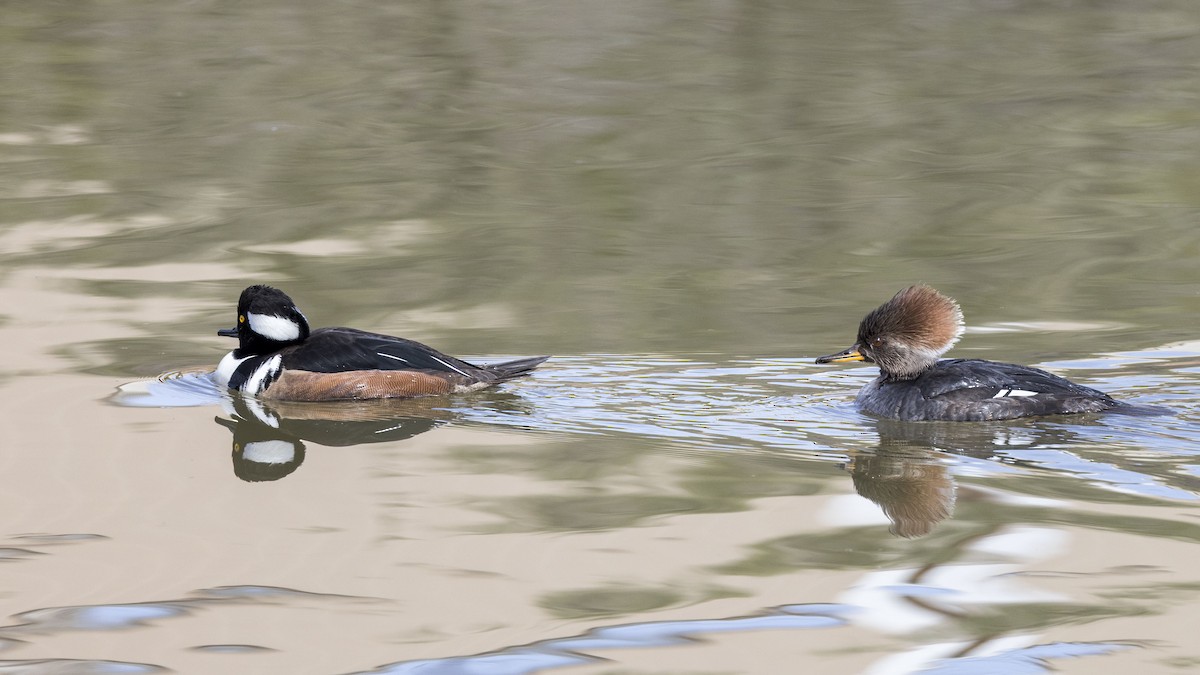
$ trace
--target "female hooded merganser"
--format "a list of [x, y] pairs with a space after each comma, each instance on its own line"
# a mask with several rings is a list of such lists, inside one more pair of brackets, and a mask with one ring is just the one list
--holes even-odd
[[954, 300], [923, 284], [906, 288], [867, 315], [860, 324], [856, 343], [846, 351], [817, 358], [817, 363], [861, 361], [879, 364], [880, 375], [862, 388], [855, 401], [863, 411], [886, 418], [917, 421], [926, 420], [966, 421], [1000, 420], [1044, 415], [1098, 412], [1122, 407], [1132, 413], [1155, 409], [1122, 403], [1103, 393], [1033, 367], [975, 359], [938, 359], [958, 340], [963, 331], [962, 311]]
[[267, 399], [294, 401], [323, 401], [351, 399], [403, 398], [475, 391], [528, 373], [550, 357], [543, 356], [479, 366], [448, 356], [415, 341], [336, 326], [311, 331], [305, 317], [286, 293], [266, 285], [254, 285], [243, 290], [238, 303], [238, 322], [236, 328], [219, 330], [217, 335], [239, 338], [239, 346], [224, 357], [212, 375], [217, 384]]

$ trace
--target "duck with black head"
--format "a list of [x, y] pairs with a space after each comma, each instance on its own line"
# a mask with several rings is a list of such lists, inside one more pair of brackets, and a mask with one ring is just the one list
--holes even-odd
[[239, 346], [223, 358], [212, 375], [216, 384], [267, 399], [294, 401], [323, 401], [357, 399], [406, 398], [476, 391], [527, 374], [550, 357], [540, 356], [487, 365], [475, 365], [440, 352], [416, 341], [349, 328], [333, 327], [310, 330], [307, 319], [285, 292], [269, 286], [255, 285], [244, 289], [238, 301], [236, 327], [218, 331], [218, 335], [238, 338]]

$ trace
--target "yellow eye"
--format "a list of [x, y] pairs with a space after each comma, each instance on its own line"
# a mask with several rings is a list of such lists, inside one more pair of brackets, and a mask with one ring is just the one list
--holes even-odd
[[244, 315], [239, 315], [238, 320], [239, 324], [241, 323], [245, 323], [246, 319]]

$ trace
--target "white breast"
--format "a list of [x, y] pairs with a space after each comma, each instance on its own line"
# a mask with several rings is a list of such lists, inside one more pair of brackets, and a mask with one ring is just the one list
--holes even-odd
[[235, 358], [233, 350], [223, 357], [216, 369], [211, 376], [218, 385], [227, 387], [234, 373], [241, 364], [246, 360], [252, 357]]

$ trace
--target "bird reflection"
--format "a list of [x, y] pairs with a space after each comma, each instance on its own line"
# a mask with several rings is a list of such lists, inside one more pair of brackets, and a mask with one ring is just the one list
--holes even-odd
[[848, 467], [855, 489], [860, 495], [878, 505], [892, 523], [890, 531], [899, 537], [916, 538], [930, 534], [938, 524], [953, 515], [957, 494], [956, 485], [942, 453], [988, 458], [1016, 449], [1049, 446], [1063, 443], [1070, 431], [1060, 427], [1040, 427], [1031, 423], [1000, 422], [992, 424], [973, 424], [876, 420], [875, 424], [880, 440], [876, 449], [854, 455]]
[[890, 530], [895, 535], [907, 538], [917, 538], [929, 534], [937, 524], [953, 513], [956, 494], [955, 484], [946, 466], [939, 461], [937, 451], [930, 447], [894, 445], [884, 443], [875, 452], [864, 452], [853, 457], [849, 469], [855, 490], [861, 495], [879, 506], [892, 523]]
[[217, 417], [215, 421], [233, 432], [233, 470], [237, 477], [248, 482], [274, 481], [289, 475], [304, 461], [306, 446], [299, 438], [291, 436], [258, 421], [241, 419], [227, 420]]
[[1067, 447], [1077, 442], [1078, 429], [1085, 428], [1087, 420], [1074, 420], [1074, 427], [1045, 421], [1031, 420], [970, 424], [951, 422], [910, 422], [895, 420], [876, 420], [875, 424], [880, 440], [877, 448], [852, 456], [848, 469], [857, 492], [880, 507], [892, 523], [891, 533], [906, 538], [927, 536], [938, 524], [953, 514], [957, 496], [954, 479], [944, 460], [946, 454], [992, 459], [1015, 465], [1034, 465], [1030, 461], [1013, 458], [1012, 452], [1025, 449]]
[[248, 483], [279, 480], [295, 471], [305, 459], [306, 442], [335, 447], [404, 440], [428, 431], [449, 421], [453, 415], [450, 411], [439, 409], [430, 400], [378, 401], [348, 402], [332, 404], [271, 403], [235, 394], [228, 403], [230, 420], [218, 417], [214, 421], [233, 432], [232, 460], [235, 475]]

